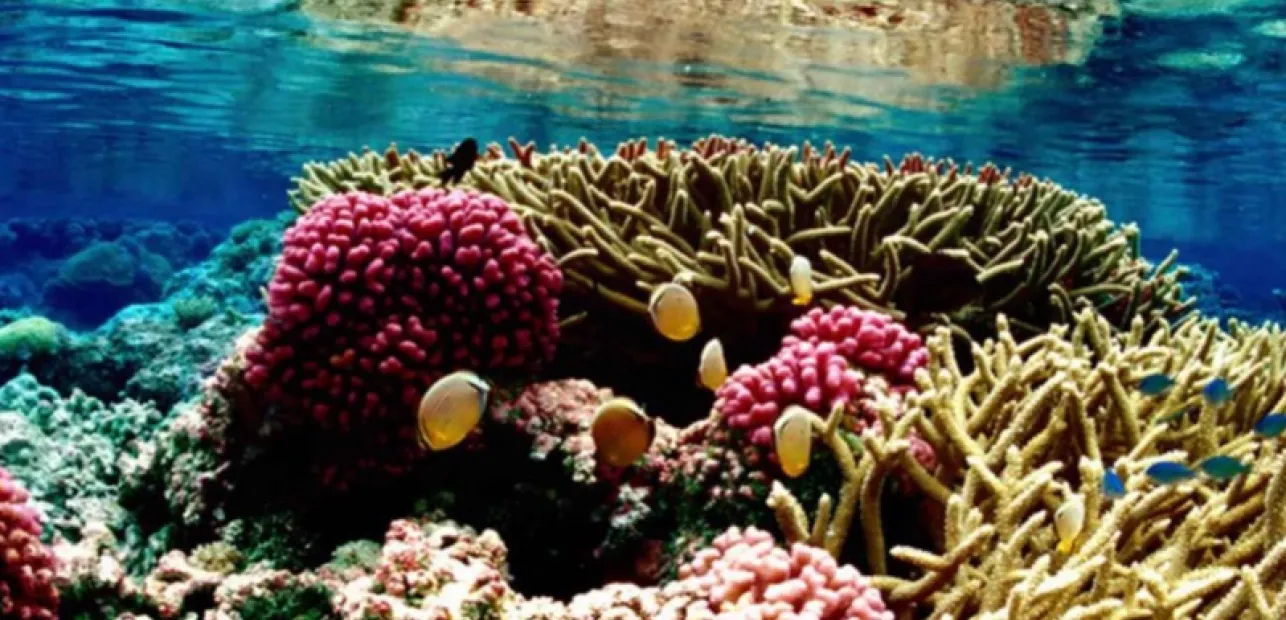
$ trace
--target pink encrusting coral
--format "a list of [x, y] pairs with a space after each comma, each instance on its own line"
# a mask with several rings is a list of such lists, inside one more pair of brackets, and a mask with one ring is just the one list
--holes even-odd
[[55, 619], [58, 613], [58, 593], [55, 585], [56, 561], [54, 554], [40, 539], [42, 529], [41, 516], [29, 502], [30, 494], [5, 470], [0, 467], [0, 617], [28, 620]]
[[681, 617], [699, 617], [738, 618], [841, 620], [892, 620], [894, 614], [886, 608], [878, 590], [851, 565], [840, 566], [822, 549], [799, 543], [787, 550], [777, 546], [770, 533], [752, 527], [744, 530], [734, 527], [715, 538], [711, 546], [698, 552], [691, 562], [679, 568], [679, 581], [667, 585], [661, 591], [666, 610], [677, 611], [675, 602], [686, 601]]
[[[836, 406], [844, 406], [850, 417], [847, 426], [854, 430], [878, 427], [879, 419], [871, 404], [878, 395], [896, 399], [912, 388], [915, 371], [927, 365], [928, 355], [920, 337], [886, 315], [850, 307], [837, 307], [826, 310], [816, 308], [794, 321], [778, 352], [768, 360], [755, 366], [743, 365], [716, 391], [715, 409], [731, 430], [744, 436], [754, 445], [764, 449], [772, 447], [772, 426], [789, 405], [801, 405], [823, 416]], [[917, 439], [913, 450], [923, 465], [932, 468], [933, 452]]]
[[332, 196], [316, 204], [285, 233], [283, 255], [267, 290], [268, 318], [247, 355], [245, 379], [284, 414], [283, 422], [306, 422], [319, 428], [344, 432], [359, 425], [367, 431], [396, 420], [388, 432], [409, 435], [413, 408], [431, 383], [448, 371], [465, 367], [485, 375], [530, 372], [553, 356], [559, 333], [557, 310], [564, 277], [553, 260], [525, 232], [518, 216], [500, 198], [476, 192], [428, 190], [402, 192], [389, 198], [358, 192]]

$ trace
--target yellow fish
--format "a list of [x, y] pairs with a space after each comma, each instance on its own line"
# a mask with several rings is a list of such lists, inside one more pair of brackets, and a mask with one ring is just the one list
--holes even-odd
[[1081, 533], [1084, 525], [1085, 513], [1084, 499], [1079, 494], [1073, 494], [1066, 499], [1056, 512], [1054, 518], [1055, 531], [1059, 538], [1058, 552], [1065, 555], [1070, 554], [1074, 548], [1077, 540]]
[[487, 407], [490, 389], [487, 383], [474, 373], [467, 371], [457, 371], [442, 377], [427, 390], [420, 403], [417, 416], [418, 436], [421, 446], [436, 451], [442, 451], [456, 446], [476, 427]]
[[812, 437], [812, 414], [808, 410], [796, 405], [788, 406], [773, 426], [775, 452], [783, 473], [790, 478], [796, 478], [807, 471], [811, 459]]
[[683, 342], [692, 339], [701, 328], [701, 320], [696, 299], [687, 288], [674, 282], [670, 282], [657, 287], [652, 293], [648, 307], [648, 312], [654, 326], [659, 333], [672, 341]]
[[796, 255], [791, 262], [789, 273], [789, 283], [794, 297], [791, 302], [797, 306], [804, 306], [810, 303], [813, 296], [812, 271], [811, 262], [806, 256]]
[[725, 381], [728, 375], [726, 362], [722, 345], [720, 339], [714, 338], [706, 344], [700, 354], [698, 370], [698, 379], [700, 384], [711, 391], [717, 390]]
[[638, 460], [649, 448], [655, 436], [655, 423], [633, 400], [623, 397], [617, 397], [602, 403], [595, 412], [591, 425], [591, 435], [597, 453], [605, 462], [614, 467], [626, 467]]

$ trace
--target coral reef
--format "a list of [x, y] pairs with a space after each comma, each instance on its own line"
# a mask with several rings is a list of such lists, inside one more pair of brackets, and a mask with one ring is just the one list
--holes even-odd
[[[511, 159], [494, 146], [453, 192], [434, 187], [444, 156], [391, 151], [309, 166], [291, 197], [299, 212], [238, 227], [207, 261], [170, 279], [165, 300], [124, 309], [94, 332], [77, 333], [21, 311], [0, 318], [0, 364], [11, 379], [0, 391], [0, 516], [5, 517], [4, 600], [41, 618], [432, 618], [617, 619], [782, 618], [1272, 618], [1286, 616], [1286, 465], [1280, 450], [1286, 400], [1286, 333], [1190, 312], [1172, 257], [1155, 266], [1138, 256], [1136, 230], [1109, 221], [1103, 205], [1046, 181], [912, 156], [882, 165], [850, 163], [847, 152], [754, 145], [715, 136], [687, 148], [630, 141], [606, 158], [590, 145], [542, 154], [513, 142]], [[435, 380], [456, 369], [475, 370], [492, 384], [482, 419], [457, 446], [436, 452], [414, 444], [416, 405]], [[703, 327], [692, 343], [669, 343], [648, 324], [649, 293], [667, 282], [686, 286], [698, 299]], [[636, 401], [647, 450], [626, 465], [604, 458], [600, 405], [624, 396]], [[981, 286], [951, 308], [922, 306], [929, 254], [958, 261]], [[734, 369], [721, 386], [692, 387], [697, 348], [718, 336]], [[809, 450], [790, 473], [775, 428], [789, 406]], [[813, 300], [794, 291], [788, 273], [800, 255], [810, 260]], [[1184, 480], [1160, 480], [1157, 465], [1192, 468]], [[1145, 378], [1162, 375], [1168, 389], [1144, 389]]]

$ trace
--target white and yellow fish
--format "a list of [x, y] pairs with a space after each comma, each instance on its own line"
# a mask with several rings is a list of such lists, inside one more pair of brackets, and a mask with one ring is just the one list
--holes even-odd
[[655, 423], [632, 399], [618, 396], [603, 403], [596, 410], [591, 425], [591, 435], [598, 457], [613, 467], [627, 467], [636, 461], [649, 449], [655, 436]]
[[1063, 504], [1058, 508], [1054, 516], [1055, 531], [1059, 539], [1058, 552], [1065, 555], [1070, 554], [1074, 549], [1084, 526], [1085, 518], [1085, 506], [1083, 498], [1078, 494], [1072, 494], [1064, 500]]
[[703, 348], [700, 355], [698, 369], [698, 382], [704, 387], [712, 391], [716, 390], [727, 380], [728, 372], [722, 344], [718, 338], [713, 338]]
[[476, 374], [468, 371], [457, 371], [443, 377], [433, 384], [422, 397], [417, 414], [418, 439], [422, 447], [437, 451], [447, 450], [459, 444], [478, 424], [488, 405], [490, 386]]
[[789, 280], [791, 291], [793, 295], [792, 303], [797, 306], [805, 306], [811, 302], [813, 295], [812, 270], [811, 262], [806, 256], [796, 255], [792, 260], [789, 272]]
[[774, 424], [773, 430], [774, 448], [781, 470], [787, 477], [796, 478], [806, 472], [810, 464], [812, 444], [812, 412], [802, 407], [793, 404], [787, 408]]
[[651, 295], [648, 306], [648, 313], [655, 328], [661, 335], [673, 341], [684, 342], [694, 337], [701, 330], [701, 320], [697, 302], [690, 290], [679, 284], [672, 282], [659, 285]]

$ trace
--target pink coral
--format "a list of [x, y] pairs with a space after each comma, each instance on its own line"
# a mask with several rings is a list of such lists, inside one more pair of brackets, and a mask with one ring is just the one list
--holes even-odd
[[[878, 426], [878, 417], [869, 405], [874, 396], [882, 394], [895, 397], [912, 388], [914, 373], [927, 363], [928, 355], [920, 337], [885, 315], [850, 307], [834, 307], [829, 310], [816, 308], [791, 323], [791, 334], [784, 338], [781, 349], [770, 359], [758, 365], [739, 367], [716, 392], [715, 408], [729, 428], [747, 437], [753, 445], [765, 449], [772, 446], [772, 426], [789, 405], [801, 405], [824, 416], [835, 406], [844, 406], [852, 417], [849, 426], [859, 430]], [[917, 454], [931, 464], [932, 457], [917, 446]]]
[[690, 563], [679, 569], [680, 581], [665, 587], [663, 595], [678, 600], [698, 595], [698, 600], [687, 605], [685, 611], [690, 618], [706, 607], [720, 618], [744, 618], [755, 617], [785, 619], [810, 618], [821, 620], [892, 620], [894, 614], [886, 608], [878, 590], [851, 565], [839, 566], [831, 556], [819, 548], [797, 543], [787, 550], [777, 546], [769, 533], [752, 527], [744, 530], [734, 527], [715, 539], [711, 547], [698, 552]]
[[[469, 368], [484, 374], [531, 371], [553, 356], [559, 333], [557, 311], [563, 277], [552, 258], [527, 235], [517, 215], [499, 198], [481, 193], [427, 189], [386, 198], [358, 192], [332, 196], [318, 203], [285, 233], [282, 258], [267, 290], [268, 318], [246, 355], [245, 379], [283, 413], [282, 423], [310, 421], [315, 428], [343, 433], [357, 426], [370, 435], [401, 436], [404, 448], [412, 434], [410, 412], [431, 383], [454, 368]], [[380, 439], [370, 447], [387, 453], [389, 441]]]
[[390, 524], [380, 564], [373, 575], [359, 578], [342, 586], [334, 604], [344, 618], [367, 620], [373, 618], [409, 618], [422, 619], [462, 617], [483, 609], [498, 610], [518, 599], [506, 581], [507, 549], [495, 531], [488, 530], [480, 534], [450, 522], [436, 523], [422, 521], [400, 520]]
[[42, 530], [41, 518], [35, 508], [28, 503], [29, 493], [5, 470], [0, 467], [0, 617], [24, 619], [53, 619], [57, 617], [58, 593], [54, 584], [56, 565], [54, 553], [39, 540]]
[[851, 363], [868, 371], [882, 374], [894, 385], [914, 385], [914, 372], [928, 363], [928, 353], [919, 335], [911, 332], [887, 315], [848, 306], [835, 306], [827, 310], [815, 308], [792, 322], [790, 335], [783, 340], [783, 348], [791, 348], [801, 342], [814, 344], [833, 343], [838, 354]]

